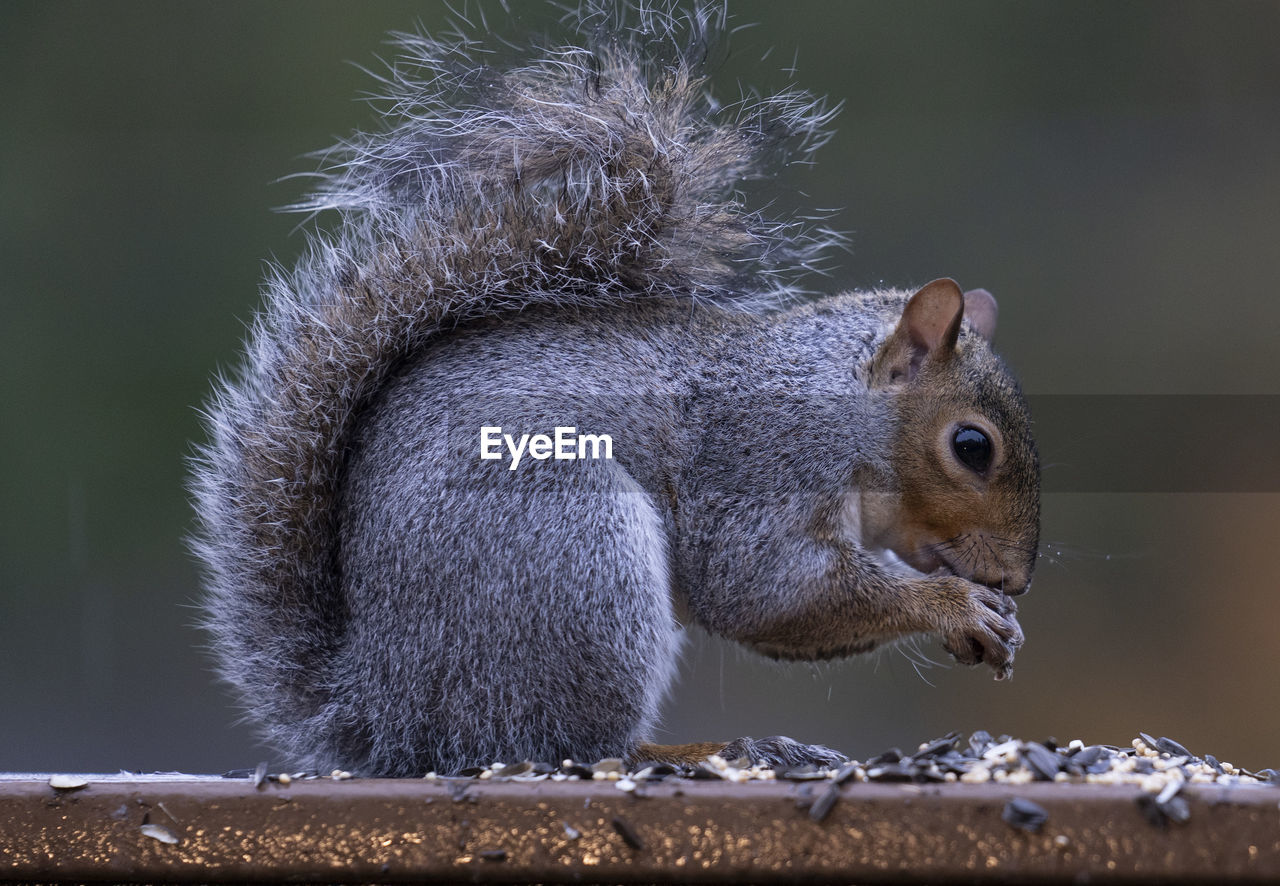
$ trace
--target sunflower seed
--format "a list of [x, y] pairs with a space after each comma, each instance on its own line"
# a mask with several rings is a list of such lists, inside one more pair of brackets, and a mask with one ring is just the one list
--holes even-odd
[[1179, 743], [1166, 737], [1157, 738], [1155, 744], [1156, 749], [1163, 753], [1167, 753], [1175, 757], [1193, 757], [1194, 755]]
[[980, 757], [995, 743], [990, 734], [984, 730], [978, 730], [970, 735], [968, 743], [973, 754]]
[[826, 818], [840, 797], [840, 789], [838, 785], [832, 784], [813, 802], [809, 809], [809, 817], [816, 822], [821, 822]]
[[1072, 755], [1071, 760], [1081, 766], [1086, 767], [1090, 765], [1100, 758], [1105, 751], [1102, 747], [1096, 745], [1085, 747]]
[[791, 767], [778, 772], [777, 777], [781, 779], [792, 781], [813, 781], [826, 780], [829, 776], [828, 772], [810, 764]]
[[846, 782], [857, 775], [861, 767], [855, 762], [850, 762], [842, 766], [836, 773], [833, 778], [834, 783], [838, 785]]
[[643, 841], [628, 822], [620, 817], [616, 816], [612, 818], [612, 825], [617, 833], [621, 836], [624, 842], [631, 848], [638, 851], [643, 851], [645, 847]]
[[1182, 788], [1184, 783], [1181, 777], [1174, 777], [1160, 790], [1156, 797], [1156, 801], [1159, 805], [1163, 806], [1169, 802]]
[[924, 760], [931, 759], [954, 749], [961, 736], [958, 732], [952, 732], [945, 736], [922, 745], [912, 757], [913, 760]]
[[1058, 755], [1044, 746], [1034, 742], [1029, 742], [1024, 745], [1020, 752], [1022, 761], [1033, 771], [1039, 780], [1053, 780], [1061, 768], [1060, 761]]
[[180, 838], [163, 826], [154, 824], [144, 824], [139, 827], [142, 834], [166, 844], [176, 844], [180, 842]]
[[1146, 793], [1142, 793], [1138, 797], [1136, 802], [1144, 817], [1154, 826], [1162, 828], [1167, 825], [1168, 819], [1164, 811], [1157, 802], [1153, 795]]
[[1157, 804], [1167, 818], [1177, 823], [1185, 823], [1190, 817], [1190, 808], [1185, 798], [1178, 796], [1174, 796], [1166, 802], [1161, 803], [1157, 797]]
[[1011, 826], [1032, 833], [1038, 832], [1048, 819], [1048, 812], [1038, 804], [1023, 798], [1016, 797], [1007, 802], [1002, 815], [1002, 819]]
[[908, 782], [913, 781], [917, 771], [906, 761], [867, 768], [867, 780], [881, 782]]

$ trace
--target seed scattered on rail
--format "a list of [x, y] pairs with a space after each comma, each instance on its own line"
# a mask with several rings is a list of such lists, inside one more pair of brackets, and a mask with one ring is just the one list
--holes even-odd
[[81, 776], [57, 774], [50, 777], [49, 782], [49, 786], [59, 791], [72, 791], [81, 789], [88, 786], [89, 781]]
[[1007, 803], [1002, 814], [1002, 820], [1014, 827], [1032, 833], [1038, 833], [1048, 819], [1048, 812], [1038, 804], [1023, 798], [1015, 797]]
[[178, 844], [181, 839], [163, 826], [154, 824], [144, 824], [139, 827], [142, 834], [165, 844]]

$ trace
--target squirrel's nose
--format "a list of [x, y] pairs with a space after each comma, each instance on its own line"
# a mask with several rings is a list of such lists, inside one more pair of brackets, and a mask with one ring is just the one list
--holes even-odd
[[1023, 595], [1029, 590], [1031, 582], [1030, 575], [1006, 572], [993, 576], [973, 576], [971, 580], [987, 586], [1007, 596], [1014, 597]]
[[941, 563], [946, 570], [971, 581], [988, 587], [1010, 597], [1020, 596], [1028, 591], [1031, 583], [1031, 569], [1023, 570], [997, 562], [992, 559], [979, 563], [956, 563], [948, 559], [942, 559]]
[[[1014, 597], [1024, 594], [1030, 589], [1035, 561], [1023, 563], [1006, 551], [1002, 551], [968, 564], [971, 568], [970, 574], [966, 576], [971, 581], [982, 584], [1007, 596]], [[956, 570], [960, 575], [965, 573]]]
[[1020, 596], [1026, 593], [1030, 588], [1030, 582], [1029, 580], [1015, 588], [1003, 584], [999, 589], [1002, 593], [1008, 596]]

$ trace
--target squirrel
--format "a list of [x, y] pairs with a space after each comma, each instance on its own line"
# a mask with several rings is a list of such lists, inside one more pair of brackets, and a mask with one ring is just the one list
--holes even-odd
[[333, 231], [312, 233], [296, 268], [270, 272], [239, 374], [219, 381], [205, 411], [209, 440], [195, 454], [191, 485], [198, 522], [192, 545], [204, 571], [203, 618], [220, 670], [268, 741], [305, 768], [389, 777], [453, 772], [498, 760], [695, 760], [713, 751], [775, 765], [843, 761], [839, 752], [778, 737], [666, 747], [649, 742], [689, 624], [779, 660], [852, 656], [915, 634], [936, 635], [953, 658], [1007, 675], [1023, 638], [1013, 597], [1029, 589], [1039, 540], [1039, 464], [1027, 407], [1016, 380], [990, 346], [997, 311], [993, 296], [941, 278], [917, 289], [856, 292], [806, 300], [796, 282], [839, 237], [796, 220], [771, 220], [744, 205], [737, 186], [781, 157], [806, 159], [828, 136], [829, 106], [798, 89], [720, 107], [707, 92], [707, 49], [725, 28], [724, 10], [590, 3], [574, 14], [569, 40], [506, 68], [478, 61], [474, 42], [395, 34], [401, 55], [382, 77], [386, 108], [377, 130], [352, 136], [329, 154], [315, 193], [294, 209], [337, 214]]

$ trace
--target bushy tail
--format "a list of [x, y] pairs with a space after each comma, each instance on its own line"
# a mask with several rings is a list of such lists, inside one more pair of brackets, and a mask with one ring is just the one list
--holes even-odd
[[703, 9], [686, 14], [637, 6], [611, 11], [601, 3], [575, 13], [576, 41], [504, 71], [476, 62], [471, 41], [397, 35], [401, 55], [382, 80], [386, 106], [380, 131], [354, 136], [331, 151], [316, 194], [297, 209], [340, 213], [334, 235], [312, 235], [307, 254], [290, 274], [277, 270], [265, 286], [264, 306], [249, 335], [244, 367], [236, 380], [220, 382], [207, 411], [211, 442], [197, 455], [192, 485], [200, 524], [193, 547], [206, 568], [206, 610], [223, 676], [237, 686], [248, 709], [276, 742], [328, 717], [327, 664], [341, 640], [344, 604], [337, 580], [335, 497], [349, 425], [395, 365], [450, 325], [542, 302], [594, 305], [650, 297], [768, 301], [788, 293], [795, 271], [810, 267], [832, 238], [790, 222], [770, 222], [739, 204], [733, 188], [782, 142], [804, 156], [823, 140], [828, 109], [803, 93], [791, 92], [718, 109], [706, 93], [702, 67], [708, 47], [724, 25], [722, 12]]

